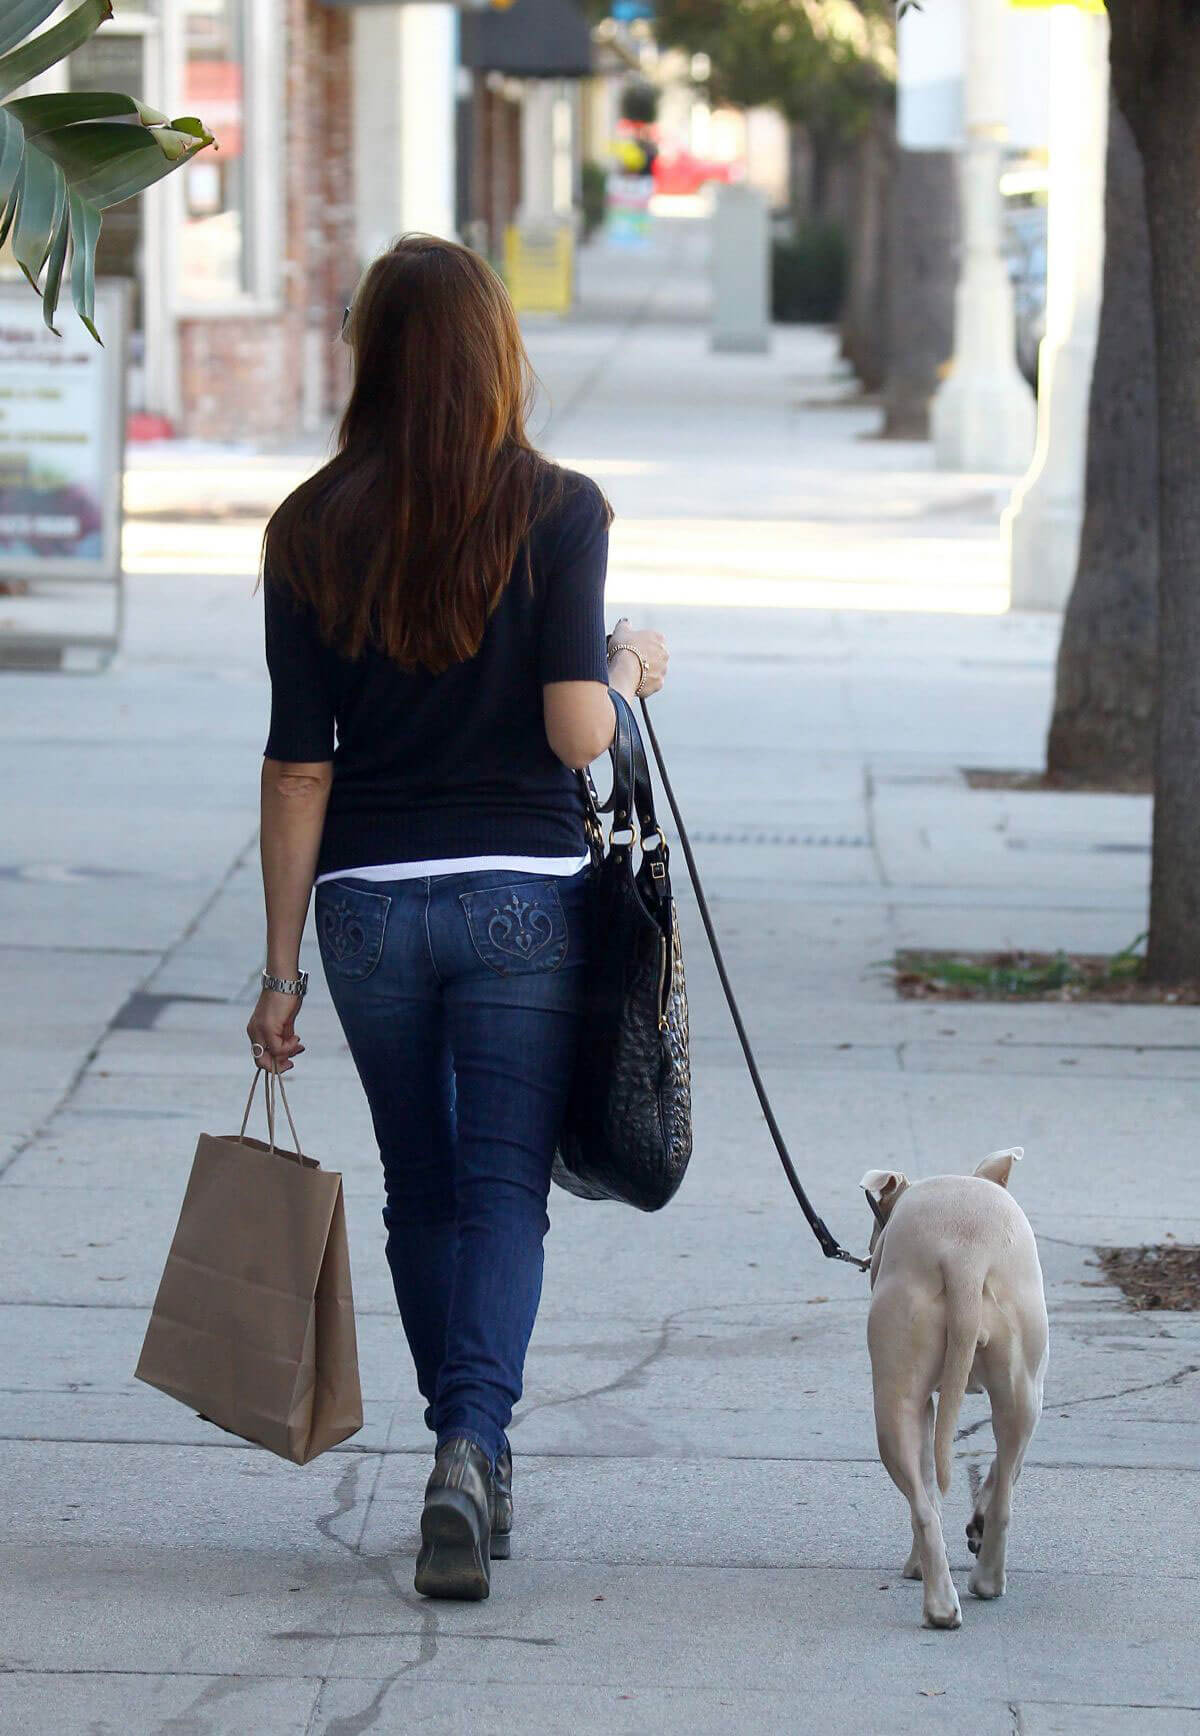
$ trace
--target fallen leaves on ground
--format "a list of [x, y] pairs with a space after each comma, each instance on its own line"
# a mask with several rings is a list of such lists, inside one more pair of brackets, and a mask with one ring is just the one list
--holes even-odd
[[1099, 1263], [1108, 1281], [1120, 1288], [1130, 1306], [1139, 1311], [1162, 1309], [1185, 1311], [1200, 1310], [1200, 1246], [1183, 1245], [1172, 1242], [1159, 1245], [1098, 1248]]

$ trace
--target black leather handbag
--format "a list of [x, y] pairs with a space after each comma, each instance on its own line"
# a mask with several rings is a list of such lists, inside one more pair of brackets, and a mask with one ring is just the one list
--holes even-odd
[[[692, 1152], [692, 1129], [687, 995], [666, 841], [657, 823], [647, 758], [638, 725], [629, 704], [613, 691], [617, 722], [612, 748], [613, 788], [603, 805], [585, 773], [594, 873], [591, 903], [591, 962], [581, 1041], [565, 1123], [553, 1169], [554, 1180], [568, 1191], [586, 1199], [619, 1201], [649, 1212], [662, 1208], [679, 1189]], [[605, 852], [600, 813], [612, 811], [611, 832]]]
[[[628, 703], [614, 691], [617, 726], [612, 748], [613, 792], [601, 805], [589, 775], [583, 773], [595, 876], [590, 984], [581, 1045], [564, 1128], [552, 1175], [563, 1188], [586, 1199], [621, 1201], [651, 1212], [674, 1197], [689, 1163], [692, 1141], [688, 1009], [666, 841], [655, 817], [652, 785], [640, 731]], [[645, 701], [641, 702], [643, 718], [694, 891], [697, 909], [763, 1116], [793, 1194], [826, 1257], [868, 1270], [872, 1262], [844, 1249], [813, 1207], [793, 1162], [767, 1094], [727, 970], [690, 842]], [[606, 854], [599, 815], [611, 810], [614, 817]], [[641, 861], [635, 866], [634, 845], [641, 842]]]

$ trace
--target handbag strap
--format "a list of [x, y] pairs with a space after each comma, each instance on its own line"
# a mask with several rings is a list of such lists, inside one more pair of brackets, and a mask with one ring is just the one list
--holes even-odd
[[628, 829], [646, 838], [658, 832], [650, 774], [644, 746], [634, 713], [623, 695], [613, 688], [609, 690], [616, 717], [616, 726], [610, 752], [613, 765], [613, 784], [608, 800], [595, 803], [599, 812], [613, 812], [615, 825], [621, 830]]
[[614, 829], [645, 841], [653, 837], [662, 838], [655, 813], [652, 784], [643, 741], [631, 708], [622, 695], [614, 689], [609, 689], [616, 720], [613, 740], [608, 750], [612, 763], [612, 786], [608, 797], [601, 801], [589, 768], [583, 768], [579, 774], [584, 796], [588, 839], [594, 865], [598, 865], [603, 853], [603, 835], [600, 819], [601, 814], [613, 813]]
[[698, 908], [721, 984], [762, 1112], [790, 1187], [825, 1256], [852, 1264], [865, 1272], [870, 1266], [870, 1260], [857, 1257], [840, 1245], [812, 1205], [791, 1158], [760, 1073], [732, 986], [701, 882], [690, 842], [666, 768], [645, 700], [641, 700], [641, 709], [647, 733], [676, 828], [695, 895]]

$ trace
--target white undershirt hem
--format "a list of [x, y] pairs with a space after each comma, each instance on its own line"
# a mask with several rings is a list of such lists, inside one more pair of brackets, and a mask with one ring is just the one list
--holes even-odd
[[374, 865], [343, 870], [318, 876], [316, 885], [335, 880], [351, 879], [375, 882], [389, 882], [482, 872], [516, 872], [551, 878], [575, 876], [588, 866], [591, 857], [586, 853], [581, 856], [548, 858], [520, 856], [484, 856]]

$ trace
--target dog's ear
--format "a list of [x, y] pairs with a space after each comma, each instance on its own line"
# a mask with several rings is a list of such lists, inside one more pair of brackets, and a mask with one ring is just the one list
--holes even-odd
[[1002, 1187], [1007, 1188], [1014, 1162], [1020, 1160], [1024, 1155], [1022, 1147], [1013, 1147], [992, 1153], [979, 1164], [974, 1172], [975, 1176], [992, 1181]]
[[887, 1219], [900, 1195], [909, 1185], [908, 1178], [900, 1172], [888, 1170], [870, 1170], [863, 1176], [860, 1185], [867, 1195], [878, 1223], [882, 1225]]

